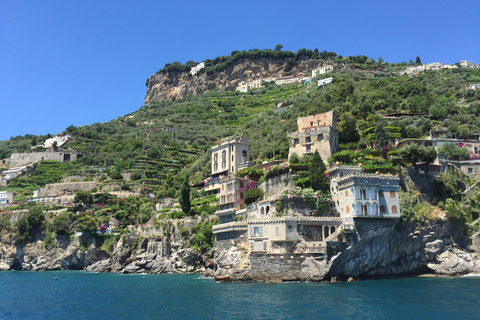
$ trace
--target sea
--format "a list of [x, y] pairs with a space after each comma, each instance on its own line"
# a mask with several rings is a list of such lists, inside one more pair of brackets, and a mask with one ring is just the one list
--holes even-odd
[[276, 284], [260, 283], [217, 283], [213, 279], [193, 274], [130, 275], [91, 273], [80, 271], [58, 271], [40, 272], [12, 271], [0, 273], [0, 319], [283, 319], [480, 319], [480, 277], [434, 278], [408, 278], [360, 281], [344, 283], [302, 283], [296, 282]]

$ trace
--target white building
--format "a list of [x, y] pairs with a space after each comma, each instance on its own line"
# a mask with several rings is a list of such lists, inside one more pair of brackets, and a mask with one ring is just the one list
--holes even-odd
[[327, 84], [332, 82], [333, 78], [331, 77], [328, 78], [320, 80], [317, 81], [318, 85], [319, 86], [323, 86]]
[[205, 67], [205, 65], [203, 61], [202, 63], [200, 63], [196, 66], [191, 68], [190, 74], [191, 72], [192, 76], [194, 75], [200, 70]]
[[348, 227], [354, 225], [354, 219], [373, 219], [377, 218], [400, 219], [399, 188], [399, 177], [391, 175], [362, 173], [362, 167], [337, 166], [327, 171], [330, 176], [330, 183], [333, 205], [342, 218], [343, 224]]
[[13, 201], [13, 192], [7, 191], [0, 191], [0, 206], [5, 206], [10, 205]]
[[56, 136], [52, 138], [46, 139], [44, 143], [44, 148], [49, 148], [53, 147], [54, 142], [56, 142], [57, 147], [60, 147], [66, 143], [70, 137], [71, 136], [65, 135], [67, 136]]
[[212, 147], [212, 156], [211, 173], [212, 177], [223, 175], [225, 177], [238, 171], [238, 168], [243, 161], [249, 161], [249, 147], [248, 138], [240, 136], [233, 139], [230, 137], [223, 139], [217, 145]]
[[325, 74], [333, 71], [333, 67], [332, 65], [329, 65], [325, 66], [312, 70], [312, 78], [313, 78], [321, 74]]

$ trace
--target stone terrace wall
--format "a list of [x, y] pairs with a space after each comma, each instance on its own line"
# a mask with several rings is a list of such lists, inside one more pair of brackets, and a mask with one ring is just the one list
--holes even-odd
[[97, 187], [97, 183], [93, 181], [88, 182], [75, 182], [67, 183], [47, 184], [45, 187], [45, 191], [43, 196], [53, 196], [58, 195], [73, 194], [74, 190], [89, 191], [93, 188]]
[[23, 165], [31, 163], [35, 161], [50, 160], [61, 162], [64, 162], [64, 155], [69, 155], [70, 159], [69, 161], [73, 161], [77, 159], [77, 152], [53, 152], [44, 152], [22, 153], [13, 153], [7, 161], [9, 167], [14, 167]]

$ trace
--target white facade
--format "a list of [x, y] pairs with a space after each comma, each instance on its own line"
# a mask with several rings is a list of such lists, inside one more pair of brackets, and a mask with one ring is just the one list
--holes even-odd
[[70, 137], [70, 136], [66, 135], [68, 136], [56, 136], [52, 138], [46, 139], [44, 143], [44, 148], [48, 148], [52, 147], [54, 142], [56, 142], [58, 148], [59, 147], [60, 147], [67, 142]]
[[325, 66], [312, 70], [312, 78], [321, 74], [325, 74], [333, 71], [333, 66], [329, 65], [328, 65], [326, 66]]
[[13, 192], [7, 191], [0, 191], [0, 206], [5, 206], [11, 204], [13, 201]]
[[399, 188], [399, 176], [376, 174], [368, 174], [362, 173], [361, 167], [338, 166], [328, 170], [330, 177], [330, 185], [334, 207], [342, 218], [343, 224], [351, 227], [354, 223], [354, 218], [385, 218], [400, 219]]
[[320, 80], [317, 81], [318, 85], [319, 86], [323, 86], [327, 84], [332, 82], [333, 78], [331, 77], [328, 78]]
[[212, 157], [211, 172], [212, 176], [219, 174], [226, 176], [233, 174], [238, 171], [238, 168], [242, 162], [249, 160], [249, 147], [248, 138], [239, 136], [233, 139], [231, 137], [224, 139], [218, 144], [212, 148]]
[[200, 63], [196, 66], [191, 68], [190, 74], [194, 75], [205, 66], [204, 62]]

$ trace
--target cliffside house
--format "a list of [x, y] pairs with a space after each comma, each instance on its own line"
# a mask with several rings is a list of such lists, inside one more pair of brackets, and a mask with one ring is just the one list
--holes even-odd
[[311, 77], [313, 78], [321, 74], [325, 74], [333, 71], [334, 69], [335, 68], [331, 65], [327, 65], [313, 70], [312, 71]]
[[374, 219], [378, 218], [389, 219], [400, 219], [399, 188], [399, 177], [391, 175], [362, 173], [362, 167], [337, 166], [326, 171], [330, 177], [330, 186], [332, 197], [333, 206], [342, 219], [342, 224], [347, 228], [352, 228], [355, 224], [355, 219]]
[[13, 192], [9, 191], [0, 191], [0, 207], [3, 207], [11, 205], [13, 202]]
[[328, 78], [320, 80], [317, 81], [318, 85], [319, 86], [323, 86], [332, 82], [333, 78], [331, 77]]
[[318, 151], [324, 162], [334, 153], [339, 151], [338, 138], [338, 134], [336, 130], [337, 121], [337, 117], [333, 111], [297, 118], [298, 131], [289, 133], [286, 134], [290, 140], [289, 159], [294, 152], [300, 157], [304, 155], [313, 155], [314, 151]]
[[200, 63], [194, 67], [191, 68], [190, 72], [192, 76], [194, 75], [203, 68], [205, 67], [205, 63], [203, 62]]

